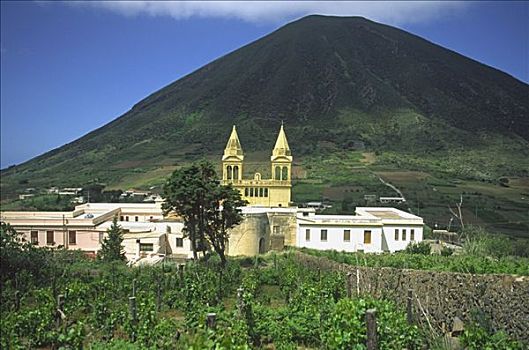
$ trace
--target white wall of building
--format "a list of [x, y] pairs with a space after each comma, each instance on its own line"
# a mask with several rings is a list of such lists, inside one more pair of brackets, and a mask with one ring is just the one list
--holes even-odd
[[[361, 227], [357, 226], [337, 226], [315, 225], [299, 224], [297, 235], [297, 246], [321, 250], [334, 250], [351, 252], [362, 251], [372, 253], [382, 252], [382, 228], [379, 226], [365, 226]], [[371, 243], [364, 243], [364, 237], [367, 231], [371, 231]], [[346, 242], [344, 235], [344, 230], [349, 230], [350, 234], [350, 239]], [[322, 230], [327, 230], [327, 241], [321, 239]], [[307, 241], [307, 230], [310, 230], [310, 239]]]
[[[184, 227], [183, 223], [179, 222], [173, 222], [169, 223], [159, 223], [164, 224], [170, 227], [167, 234], [169, 245], [171, 249], [172, 254], [179, 255], [184, 255], [189, 258], [193, 258], [193, 253], [191, 250], [191, 242], [188, 238], [184, 238], [184, 235], [182, 231]], [[182, 246], [178, 246], [177, 243], [181, 240]]]
[[[423, 240], [423, 227], [414, 225], [384, 225], [383, 230], [383, 249], [386, 251], [393, 252], [403, 250], [411, 243], [417, 243]], [[412, 238], [412, 231], [413, 233], [413, 241]]]

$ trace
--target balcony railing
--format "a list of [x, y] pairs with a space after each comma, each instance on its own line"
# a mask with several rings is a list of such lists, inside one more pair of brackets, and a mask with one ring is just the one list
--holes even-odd
[[234, 185], [242, 185], [250, 187], [251, 186], [287, 186], [291, 185], [291, 181], [279, 180], [249, 180], [243, 179], [245, 180], [222, 180], [223, 185], [224, 184], [228, 184], [230, 183]]

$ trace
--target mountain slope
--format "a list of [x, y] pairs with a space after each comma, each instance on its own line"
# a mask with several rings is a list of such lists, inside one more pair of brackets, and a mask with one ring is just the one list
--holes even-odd
[[361, 141], [373, 150], [416, 154], [486, 147], [492, 138], [507, 150], [529, 156], [529, 86], [500, 71], [484, 65], [401, 30], [356, 17], [309, 16], [288, 25], [203, 67], [147, 97], [122, 116], [77, 140], [22, 164], [2, 171], [2, 196], [8, 195], [21, 186], [81, 185], [90, 181], [119, 182], [123, 177], [140, 176], [150, 169], [177, 164], [202, 156], [219, 157], [232, 125], [237, 124], [244, 150], [269, 151], [281, 120], [285, 122], [287, 133], [295, 156], [310, 155], [323, 149], [337, 150], [349, 148]]

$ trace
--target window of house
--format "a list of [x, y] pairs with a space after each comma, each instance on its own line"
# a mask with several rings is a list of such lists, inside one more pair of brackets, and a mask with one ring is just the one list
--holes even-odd
[[254, 195], [254, 188], [250, 188], [250, 197], [253, 197]]
[[183, 247], [183, 238], [181, 238], [177, 237], [176, 240], [176, 247]]
[[149, 220], [151, 221], [155, 218], [153, 216], [150, 216]]
[[264, 192], [263, 188], [260, 188], [259, 191], [259, 197], [263, 197], [264, 196]]
[[245, 197], [248, 197], [249, 195], [249, 189], [247, 188], [245, 188]]
[[126, 216], [125, 219], [125, 221], [129, 221], [129, 216]]
[[137, 216], [135, 216], [135, 221], [138, 222], [139, 221], [139, 217]]
[[70, 245], [76, 245], [76, 231], [68, 231], [68, 241]]
[[154, 249], [154, 244], [152, 243], [140, 243], [140, 251], [147, 252], [152, 252]]
[[53, 245], [54, 243], [54, 231], [46, 231], [46, 241], [47, 245]]
[[402, 232], [402, 240], [406, 240], [406, 229], [403, 229]]
[[98, 236], [99, 240], [98, 238], [100, 244], [103, 242], [104, 238], [104, 234], [103, 232], [99, 232], [99, 238]]
[[124, 216], [120, 216], [120, 221], [124, 221]]
[[32, 244], [38, 245], [38, 231], [31, 231], [30, 236], [30, 240]]
[[327, 241], [327, 231], [326, 229], [322, 229], [321, 232], [321, 241]]
[[273, 234], [276, 235], [280, 235], [281, 232], [280, 227], [281, 226], [273, 226]]
[[309, 213], [307, 212], [303, 212], [303, 216], [306, 216], [304, 217], [309, 216]]
[[397, 241], [399, 240], [399, 230], [397, 229], [395, 229], [395, 234], [394, 238], [396, 242]]
[[268, 188], [265, 188], [264, 191], [264, 197], [268, 197]]
[[415, 234], [414, 229], [411, 229], [410, 232], [410, 240], [413, 241], [414, 241], [414, 232]]
[[305, 236], [306, 241], [310, 241], [310, 229], [306, 229]]
[[350, 240], [350, 234], [351, 234], [350, 230], [344, 230], [344, 240], [345, 242], [349, 242]]
[[371, 231], [369, 230], [365, 230], [364, 233], [364, 244], [371, 244]]

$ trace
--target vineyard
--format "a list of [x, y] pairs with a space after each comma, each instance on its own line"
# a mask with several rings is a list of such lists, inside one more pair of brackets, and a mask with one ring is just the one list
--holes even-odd
[[[382, 299], [374, 299], [367, 295], [348, 297], [347, 284], [343, 274], [336, 272], [324, 272], [298, 263], [294, 252], [274, 253], [256, 258], [231, 259], [223, 270], [216, 255], [198, 262], [188, 262], [185, 266], [168, 264], [152, 267], [129, 268], [122, 263], [105, 263], [89, 260], [74, 252], [57, 250], [38, 253], [46, 256], [38, 265], [29, 266], [2, 281], [1, 308], [2, 316], [1, 349], [51, 348], [76, 349], [302, 349], [367, 349], [366, 310], [375, 308], [378, 349], [403, 349], [444, 348], [442, 342], [432, 336], [427, 329], [409, 322], [404, 307]], [[523, 345], [508, 339], [504, 332], [492, 333], [477, 325], [467, 329], [460, 339], [467, 349], [522, 349]]]

